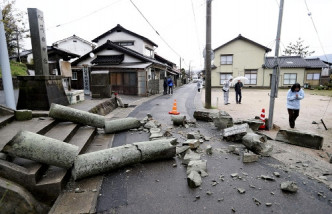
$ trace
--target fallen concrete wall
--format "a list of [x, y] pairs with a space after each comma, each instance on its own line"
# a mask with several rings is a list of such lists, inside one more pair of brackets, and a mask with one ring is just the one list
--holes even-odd
[[24, 158], [46, 164], [60, 167], [65, 168], [71, 168], [79, 151], [79, 147], [51, 138], [41, 135], [26, 131], [22, 131], [17, 133], [9, 143], [3, 148], [3, 152], [7, 153], [13, 156]]
[[90, 113], [96, 114], [104, 116], [108, 114], [118, 107], [117, 98], [113, 97], [114, 98], [111, 98], [102, 103], [101, 103], [89, 110]]
[[170, 143], [175, 139], [164, 139], [162, 140], [148, 141], [129, 144], [122, 146], [99, 151], [85, 154], [78, 156], [74, 164], [72, 172], [73, 177], [75, 180], [105, 172], [129, 165], [146, 161], [158, 160], [171, 158], [176, 155], [176, 147]]
[[60, 105], [52, 103], [51, 106], [49, 113], [49, 117], [51, 117], [58, 120], [65, 121], [69, 121], [80, 124], [87, 125], [99, 128], [104, 128], [105, 124], [105, 118], [102, 116], [83, 111]]
[[295, 130], [279, 130], [276, 137], [276, 141], [281, 141], [290, 144], [308, 148], [317, 149], [318, 150], [322, 148], [324, 138], [318, 135], [308, 133], [304, 132], [300, 132]]
[[121, 119], [111, 120], [105, 121], [105, 133], [109, 134], [127, 130], [137, 128], [139, 128], [141, 125], [140, 121], [135, 118], [129, 117], [130, 118], [125, 118]]

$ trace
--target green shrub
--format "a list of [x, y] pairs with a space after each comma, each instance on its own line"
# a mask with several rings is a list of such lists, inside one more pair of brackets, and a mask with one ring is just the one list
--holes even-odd
[[[11, 71], [12, 76], [23, 76], [27, 75], [27, 68], [25, 64], [24, 63], [20, 63], [12, 61], [10, 61], [10, 65]], [[0, 67], [0, 77], [2, 77], [2, 72]]]

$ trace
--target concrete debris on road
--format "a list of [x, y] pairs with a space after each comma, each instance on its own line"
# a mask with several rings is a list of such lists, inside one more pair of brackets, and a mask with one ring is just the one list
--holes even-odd
[[245, 123], [246, 124], [237, 125], [231, 126], [233, 127], [226, 128], [221, 131], [221, 133], [224, 139], [226, 139], [228, 141], [238, 141], [240, 140], [247, 134], [249, 126]]
[[208, 155], [212, 155], [213, 151], [213, 149], [211, 145], [208, 145], [206, 148], [206, 152]]
[[280, 177], [280, 173], [278, 172], [273, 172], [274, 176], [276, 177]]
[[197, 149], [200, 145], [201, 144], [199, 140], [197, 139], [190, 139], [186, 140], [183, 144], [183, 146], [189, 146], [191, 150], [192, 149]]
[[186, 123], [186, 116], [178, 115], [172, 115], [171, 118], [172, 123], [173, 121], [173, 125], [178, 126], [182, 125], [183, 127]]
[[186, 152], [190, 147], [188, 146], [177, 146], [176, 149], [176, 154], [180, 154], [180, 155]]
[[264, 156], [269, 156], [273, 149], [273, 146], [267, 143], [267, 141], [266, 137], [252, 133], [247, 133], [242, 139], [242, 144], [246, 146], [246, 148], [252, 151], [257, 154]]
[[195, 160], [199, 160], [201, 159], [201, 155], [195, 152], [194, 152], [190, 149], [189, 148], [186, 152], [185, 156], [183, 157], [183, 161], [181, 162], [185, 165], [188, 165], [190, 161]]
[[213, 116], [213, 122], [215, 126], [216, 127], [220, 130], [223, 129], [234, 126], [233, 125], [233, 119], [227, 112], [223, 111], [219, 111], [218, 113]]
[[253, 200], [257, 206], [261, 205], [261, 203], [257, 198], [253, 198]]
[[104, 127], [105, 133], [110, 134], [119, 132], [132, 129], [136, 129], [140, 127], [141, 125], [140, 121], [139, 120], [135, 118], [129, 117], [130, 118], [125, 118], [113, 120], [109, 120], [105, 121], [105, 129]]
[[252, 131], [257, 131], [261, 125], [265, 124], [264, 123], [263, 121], [256, 119], [249, 119], [247, 120], [239, 120], [234, 122], [234, 124], [239, 125], [239, 124], [243, 124], [247, 123], [250, 129], [254, 130]]
[[201, 177], [197, 171], [191, 171], [187, 177], [187, 180], [189, 187], [194, 188], [201, 186], [202, 182], [202, 178]]
[[27, 131], [20, 131], [13, 137], [11, 141], [7, 143], [3, 149], [3, 152], [7, 153], [13, 156], [24, 158], [46, 164], [68, 169], [73, 165], [76, 158], [79, 152], [79, 148], [77, 146], [73, 145], [51, 138], [31, 132]]
[[324, 139], [323, 137], [318, 135], [304, 132], [301, 132], [297, 130], [285, 130], [283, 129], [278, 132], [276, 137], [276, 141], [279, 141], [294, 145], [320, 150], [322, 148]]
[[200, 139], [204, 137], [200, 134], [200, 132], [199, 131], [195, 132], [191, 132], [187, 133], [187, 139]]
[[259, 156], [249, 151], [250, 152], [244, 152], [242, 158], [242, 162], [245, 163], [249, 163], [258, 161], [259, 157]]
[[175, 146], [171, 144], [172, 139], [165, 139], [161, 140], [149, 141], [144, 142], [140, 142], [98, 151], [84, 154], [77, 156], [72, 170], [72, 174], [74, 179], [75, 180], [94, 175], [102, 173], [122, 167], [137, 163], [140, 163], [146, 161], [151, 161], [171, 158], [176, 155], [176, 150]]
[[274, 181], [276, 180], [272, 177], [267, 175], [261, 175], [260, 178], [266, 180], [270, 181]]
[[52, 103], [49, 112], [49, 117], [51, 117], [57, 120], [64, 121], [68, 121], [80, 124], [87, 125], [94, 127], [100, 128], [104, 128], [105, 124], [105, 117], [99, 115], [76, 109], [64, 106], [58, 104]]
[[217, 110], [211, 111], [206, 111], [198, 110], [200, 111], [195, 111], [193, 117], [197, 120], [208, 122], [213, 122], [213, 117], [217, 116], [218, 111]]
[[285, 181], [287, 182], [282, 182], [280, 186], [281, 190], [284, 191], [288, 192], [295, 193], [297, 192], [298, 188], [295, 182], [291, 181]]
[[189, 175], [191, 171], [195, 171], [198, 172], [201, 177], [205, 177], [208, 176], [207, 169], [207, 161], [205, 160], [193, 160], [189, 162], [187, 168], [187, 175]]
[[237, 189], [240, 194], [243, 194], [247, 191], [245, 189], [241, 188], [237, 188]]

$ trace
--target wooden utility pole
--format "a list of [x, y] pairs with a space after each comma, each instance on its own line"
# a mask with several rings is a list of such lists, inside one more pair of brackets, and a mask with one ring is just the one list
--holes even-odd
[[211, 4], [212, 0], [206, 0], [206, 45], [205, 64], [206, 75], [205, 84], [205, 108], [211, 108]]
[[279, 54], [279, 49], [281, 30], [282, 20], [283, 12], [284, 0], [280, 0], [279, 13], [278, 27], [277, 31], [276, 42], [275, 56], [274, 57], [276, 63], [274, 65], [271, 83], [270, 103], [269, 110], [268, 124], [268, 128], [270, 131], [273, 127], [273, 116], [275, 99], [277, 96], [278, 89], [279, 83], [279, 62], [278, 58]]

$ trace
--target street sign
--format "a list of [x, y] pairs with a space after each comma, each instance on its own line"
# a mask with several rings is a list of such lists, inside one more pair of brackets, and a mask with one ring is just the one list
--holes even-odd
[[[213, 61], [215, 56], [214, 54], [214, 51], [212, 50], [210, 51], [211, 61]], [[206, 58], [206, 47], [203, 51], [203, 57]]]

